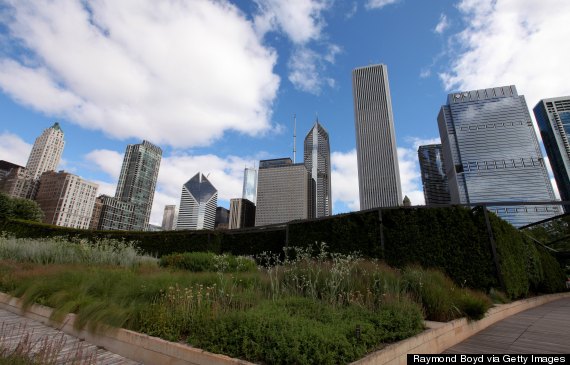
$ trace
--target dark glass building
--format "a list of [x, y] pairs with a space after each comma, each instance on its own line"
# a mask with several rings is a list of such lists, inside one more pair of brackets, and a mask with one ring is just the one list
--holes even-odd
[[443, 160], [442, 146], [441, 144], [421, 145], [418, 150], [418, 155], [421, 173], [425, 201], [425, 205], [450, 204], [451, 200], [448, 183]]
[[[541, 100], [533, 109], [541, 134], [545, 149], [549, 159], [560, 195], [562, 200], [566, 201], [570, 200], [570, 144], [569, 140], [570, 134], [570, 96]], [[570, 206], [564, 206], [566, 212], [570, 211]]]
[[[452, 203], [551, 201], [555, 199], [538, 141], [524, 97], [518, 95], [515, 86], [507, 86], [449, 94], [447, 104], [442, 106], [438, 118], [438, 123], [450, 193]], [[562, 212], [558, 206], [540, 206], [497, 206], [489, 208], [514, 226], [521, 226], [551, 217]]]

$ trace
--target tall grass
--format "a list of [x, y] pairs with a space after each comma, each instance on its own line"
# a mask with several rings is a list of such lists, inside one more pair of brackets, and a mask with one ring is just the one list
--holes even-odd
[[55, 238], [45, 239], [15, 238], [0, 234], [0, 259], [11, 260], [22, 262], [29, 262], [41, 264], [69, 264], [114, 265], [128, 267], [133, 267], [143, 264], [156, 265], [158, 261], [156, 258], [140, 254], [133, 244], [115, 240], [101, 240], [94, 243], [78, 239], [71, 241], [65, 239]]

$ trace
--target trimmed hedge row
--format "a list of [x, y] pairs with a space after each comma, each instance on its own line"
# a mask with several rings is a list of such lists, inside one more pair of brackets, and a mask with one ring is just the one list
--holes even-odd
[[[326, 242], [330, 252], [350, 253], [356, 251], [367, 257], [382, 259], [392, 266], [401, 267], [410, 264], [440, 268], [459, 285], [480, 289], [500, 288], [500, 281], [492, 255], [491, 243], [482, 208], [471, 209], [456, 206], [441, 208], [406, 208], [359, 212], [312, 220], [290, 222], [286, 228], [274, 227], [224, 231], [176, 231], [154, 232], [92, 231], [64, 228], [44, 224], [11, 219], [0, 221], [0, 231], [5, 231], [18, 237], [45, 237], [64, 236], [90, 239], [112, 238], [138, 242], [138, 246], [143, 252], [161, 256], [177, 252], [209, 251], [216, 253], [228, 252], [237, 255], [253, 255], [266, 251], [282, 254], [284, 245], [310, 247], [317, 242]], [[563, 290], [564, 275], [557, 261], [542, 247], [538, 248], [529, 238], [508, 223], [489, 212], [489, 217], [497, 250], [497, 258], [506, 293], [512, 298], [522, 297], [531, 292], [553, 292]]]

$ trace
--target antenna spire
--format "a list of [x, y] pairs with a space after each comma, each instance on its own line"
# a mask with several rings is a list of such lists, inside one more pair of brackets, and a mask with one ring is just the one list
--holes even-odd
[[294, 125], [293, 142], [293, 163], [296, 163], [296, 114], [294, 114]]

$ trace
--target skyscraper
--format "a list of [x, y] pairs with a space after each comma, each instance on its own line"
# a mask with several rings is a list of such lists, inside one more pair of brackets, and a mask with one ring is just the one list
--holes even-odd
[[178, 230], [187, 230], [214, 229], [215, 223], [217, 202], [218, 192], [203, 173], [198, 173], [182, 186], [182, 189], [179, 212], [176, 228]]
[[41, 175], [39, 187], [36, 197], [36, 201], [41, 208], [45, 215], [44, 219], [44, 223], [73, 228], [88, 229], [90, 224], [97, 193], [98, 185], [92, 182], [85, 180], [78, 176], [62, 171], [58, 172], [50, 171], [46, 171]]
[[355, 121], [360, 203], [360, 209], [364, 210], [379, 207], [399, 206], [402, 201], [402, 195], [395, 137], [394, 124], [388, 78], [386, 65], [381, 64], [357, 68], [352, 73]]
[[257, 200], [257, 190], [258, 170], [255, 168], [245, 168], [244, 173], [243, 191], [242, 198], [247, 199], [255, 204], [256, 204]]
[[313, 206], [308, 202], [311, 200], [310, 175], [304, 163], [293, 164], [291, 158], [279, 158], [281, 159], [264, 160], [260, 161], [258, 179], [258, 196], [255, 220], [255, 226], [260, 226], [281, 223], [299, 219], [305, 219], [314, 217], [314, 211]]
[[116, 193], [114, 198], [104, 197], [98, 229], [110, 229], [135, 230], [142, 231], [146, 230], [149, 222], [160, 164], [162, 152], [160, 148], [147, 141], [144, 141], [140, 144], [128, 145], [125, 153]]
[[166, 205], [164, 209], [162, 225], [162, 230], [166, 231], [170, 230], [174, 230], [176, 226], [177, 215], [176, 214], [176, 205]]
[[418, 155], [422, 179], [423, 188], [426, 205], [443, 204], [450, 204], [451, 200], [449, 190], [449, 186], [445, 172], [442, 150], [442, 144], [421, 145], [418, 150]]
[[316, 218], [328, 216], [332, 215], [331, 182], [331, 174], [330, 151], [329, 137], [327, 132], [317, 120], [307, 135], [304, 141], [304, 163], [311, 176], [313, 186], [315, 191], [312, 193], [314, 197], [312, 201], [314, 213]]
[[[507, 201], [550, 201], [555, 199], [524, 97], [518, 95], [515, 86], [507, 86], [449, 94], [447, 104], [442, 106], [438, 118], [438, 122], [452, 203], [502, 202]], [[503, 206], [489, 207], [501, 217], [517, 227], [548, 218], [561, 211], [557, 206], [532, 206]]]
[[[570, 96], [542, 99], [533, 109], [542, 137], [545, 149], [547, 153], [560, 194], [562, 200], [566, 201], [570, 200]], [[570, 206], [564, 206], [566, 212], [570, 211]]]
[[6, 175], [2, 190], [11, 195], [17, 197], [33, 199], [37, 192], [39, 185], [39, 179], [42, 174], [47, 171], [55, 171], [60, 161], [65, 143], [64, 138], [64, 134], [59, 124], [57, 121], [54, 125], [44, 130], [42, 134], [36, 139], [28, 159], [25, 169], [13, 169], [10, 174]]
[[44, 130], [44, 131], [36, 140], [31, 151], [26, 167], [29, 175], [33, 180], [39, 179], [42, 174], [47, 171], [55, 171], [60, 161], [65, 143], [64, 138], [64, 134], [59, 124], [56, 121], [53, 126]]

